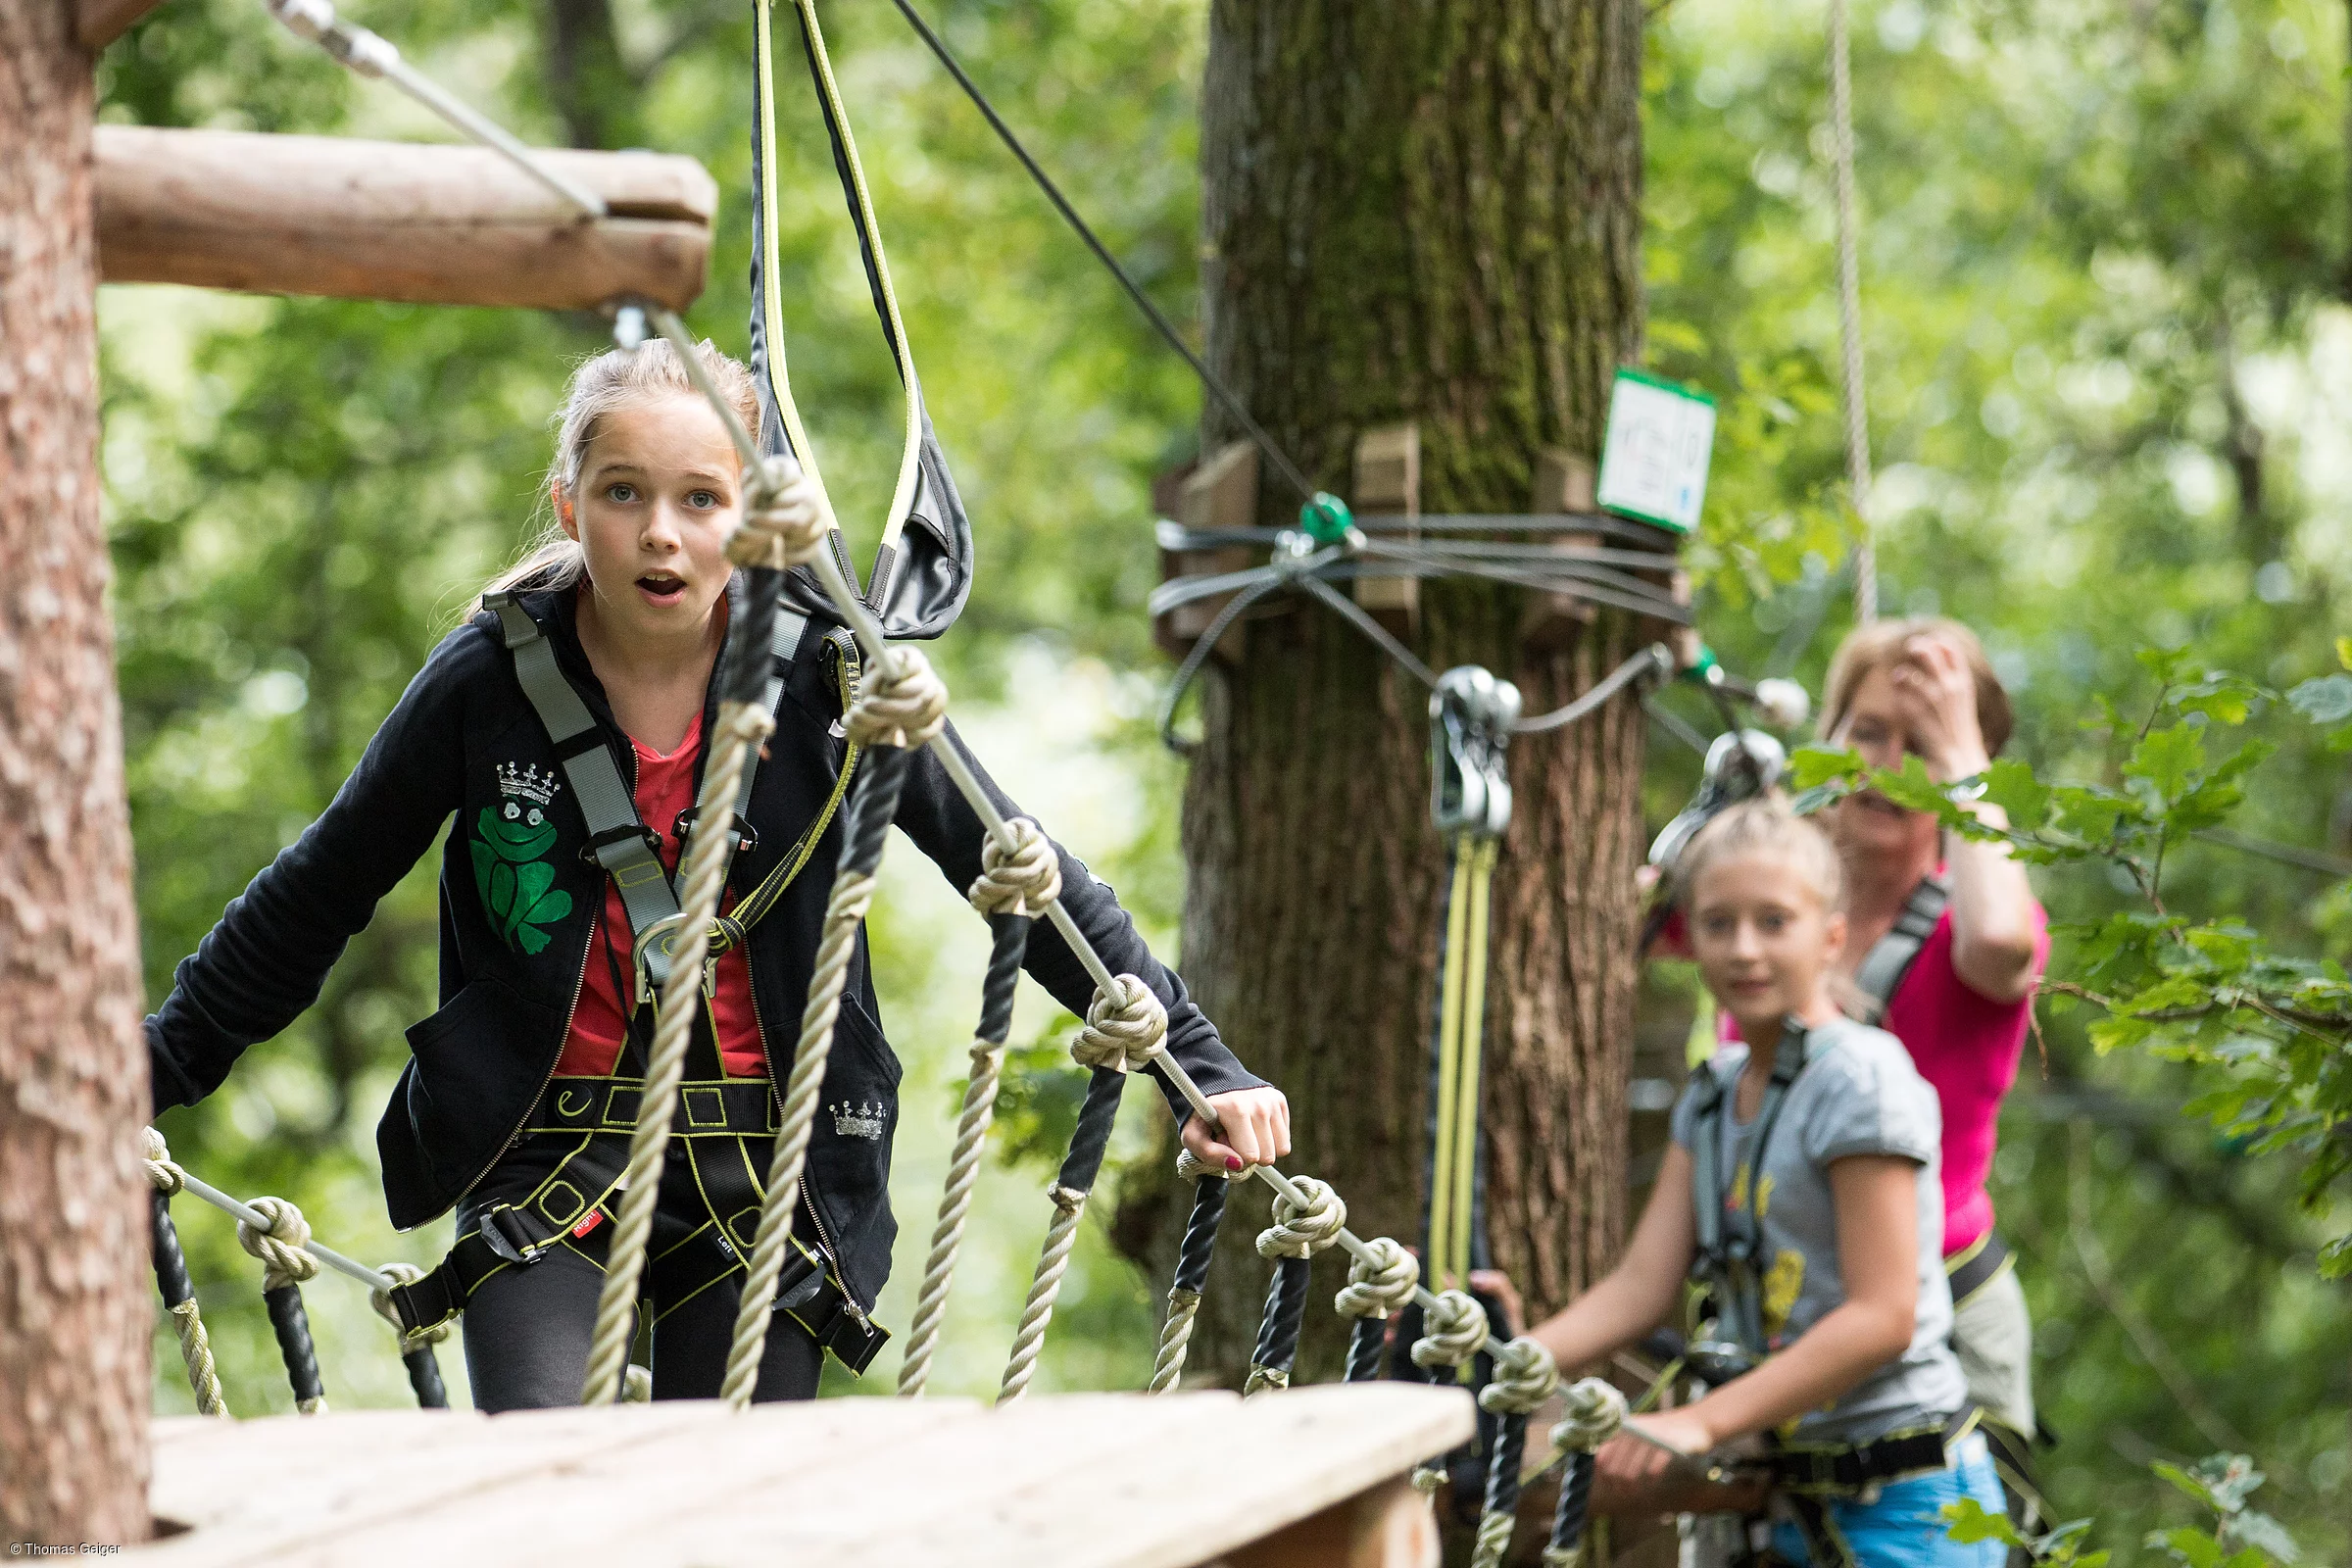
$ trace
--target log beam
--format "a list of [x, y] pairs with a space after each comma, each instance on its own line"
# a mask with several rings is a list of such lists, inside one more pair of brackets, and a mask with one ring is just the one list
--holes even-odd
[[162, 0], [75, 0], [74, 13], [76, 42], [93, 53], [101, 50], [127, 30], [141, 17], [158, 6]]
[[637, 295], [683, 311], [704, 287], [717, 187], [692, 159], [639, 153], [549, 152], [542, 157], [607, 200], [612, 216], [591, 220], [487, 148], [101, 124], [96, 137], [99, 262], [106, 282], [163, 282], [261, 293], [318, 295], [416, 303], [593, 310]]

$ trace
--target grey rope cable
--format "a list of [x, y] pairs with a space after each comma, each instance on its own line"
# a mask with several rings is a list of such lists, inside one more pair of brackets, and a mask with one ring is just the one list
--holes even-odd
[[1672, 656], [1662, 644], [1652, 644], [1632, 656], [1577, 699], [1553, 710], [1518, 720], [1511, 726], [1514, 733], [1543, 733], [1574, 723], [1592, 712], [1629, 684], [1646, 675], [1665, 675], [1673, 669]]
[[1862, 340], [1858, 246], [1858, 217], [1854, 174], [1855, 147], [1852, 118], [1847, 0], [1829, 0], [1830, 88], [1836, 162], [1837, 259], [1845, 454], [1849, 494], [1858, 531], [1852, 554], [1856, 621], [1866, 625], [1878, 616], [1877, 577], [1870, 513], [1872, 479]]
[[900, 12], [987, 121], [1055, 209], [1142, 311], [1160, 337], [1185, 360], [1204, 387], [1267, 458], [1302, 500], [1311, 500], [1317, 491], [1300, 468], [1258, 423], [1236, 393], [1211, 370], [1083, 219], [1011, 129], [942, 40], [907, 0], [894, 0]]
[[456, 98], [403, 60], [396, 46], [367, 28], [338, 19], [330, 0], [266, 0], [270, 11], [291, 32], [313, 43], [358, 74], [387, 80], [469, 139], [496, 152], [590, 219], [603, 219], [610, 211], [602, 198], [540, 160], [525, 143]]

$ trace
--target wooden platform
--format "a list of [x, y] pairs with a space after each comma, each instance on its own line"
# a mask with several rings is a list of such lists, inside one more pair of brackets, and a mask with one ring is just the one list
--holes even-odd
[[737, 1417], [702, 1401], [482, 1416], [469, 1412], [366, 1411], [226, 1423], [189, 1416], [157, 1422], [152, 1507], [160, 1520], [189, 1528], [138, 1552], [158, 1568], [260, 1564], [563, 1563], [721, 1568], [737, 1564], [1085, 1566], [1089, 1568], [1424, 1568], [1437, 1560], [1428, 1505], [1403, 1481], [1411, 1464], [1469, 1438], [1474, 1408], [1460, 1391], [1389, 1383], [1310, 1388], [1242, 1401], [1226, 1393], [1040, 1396], [1000, 1412], [967, 1400], [853, 1398], [761, 1407]]

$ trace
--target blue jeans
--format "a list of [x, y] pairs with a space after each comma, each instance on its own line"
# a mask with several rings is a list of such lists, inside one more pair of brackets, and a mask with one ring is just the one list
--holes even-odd
[[[1964, 1545], [1950, 1539], [1940, 1509], [1971, 1496], [1989, 1512], [1999, 1513], [2004, 1507], [2003, 1494], [1983, 1436], [1972, 1434], [1958, 1446], [1950, 1468], [1886, 1485], [1872, 1503], [1842, 1498], [1830, 1503], [1830, 1519], [1863, 1568], [2002, 1568], [2007, 1550], [1995, 1542]], [[1801, 1532], [1785, 1520], [1775, 1525], [1774, 1549], [1794, 1564], [1810, 1562]]]

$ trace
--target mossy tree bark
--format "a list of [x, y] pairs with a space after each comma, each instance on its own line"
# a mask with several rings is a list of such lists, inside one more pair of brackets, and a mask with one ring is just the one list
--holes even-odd
[[[1202, 96], [1204, 307], [1209, 360], [1317, 482], [1344, 494], [1357, 434], [1410, 418], [1420, 429], [1424, 512], [1524, 512], [1539, 450], [1597, 451], [1612, 368], [1639, 353], [1640, 0], [1216, 0]], [[1244, 1059], [1290, 1094], [1299, 1134], [1290, 1169], [1335, 1181], [1360, 1233], [1420, 1240], [1428, 1061], [1446, 849], [1429, 822], [1426, 692], [1332, 613], [1308, 606], [1251, 625], [1240, 667], [1209, 679], [1183, 816], [1190, 884], [1182, 956], [1187, 980]], [[1620, 700], [1575, 728], [1515, 743], [1510, 758], [1517, 807], [1494, 882], [1485, 1102], [1492, 1250], [1540, 1312], [1558, 1305], [1611, 1262], [1622, 1234], [1642, 728], [1639, 708]], [[1519, 682], [1532, 713], [1572, 698], [1639, 646], [1643, 629], [1604, 612], [1571, 650], [1539, 658], [1521, 650], [1516, 591], [1425, 582], [1418, 650], [1436, 669], [1475, 662]], [[1197, 1373], [1230, 1382], [1246, 1362], [1267, 1272], [1249, 1248], [1266, 1208], [1258, 1187], [1233, 1207], [1193, 1353]], [[1120, 1239], [1164, 1281], [1181, 1220], [1163, 1160], [1132, 1175]], [[1343, 1327], [1321, 1304], [1343, 1280], [1337, 1252], [1321, 1271], [1300, 1378], [1335, 1375]], [[1297, 514], [1269, 467], [1260, 489], [1265, 521]], [[1212, 408], [1204, 434], [1211, 444], [1234, 436]]]
[[146, 1540], [151, 1311], [147, 1281], [147, 1201], [134, 1140], [148, 1102], [120, 726], [106, 593], [110, 573], [98, 487], [91, 56], [73, 37], [74, 7], [62, 0], [0, 0], [0, 1535], [20, 1544], [131, 1543]]

